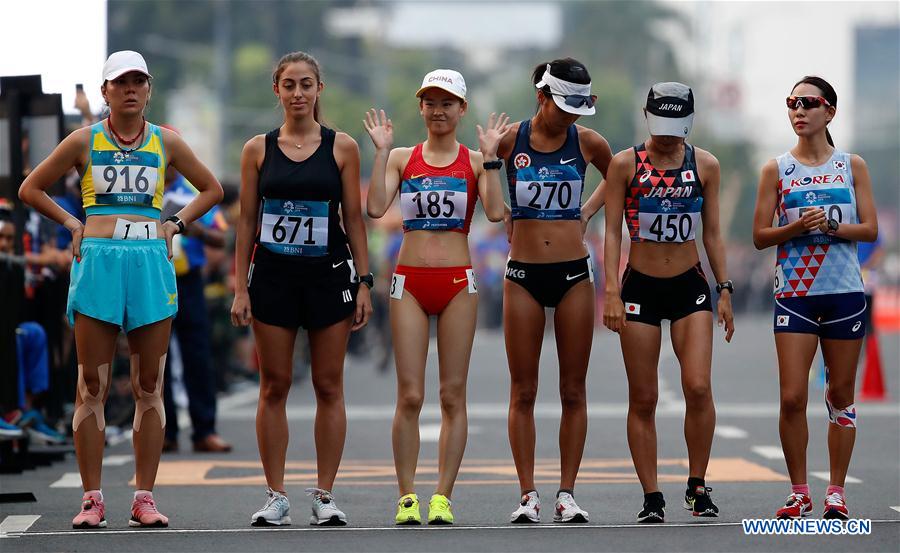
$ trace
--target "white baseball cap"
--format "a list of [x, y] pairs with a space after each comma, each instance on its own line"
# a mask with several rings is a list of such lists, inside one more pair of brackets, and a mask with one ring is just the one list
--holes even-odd
[[147, 68], [147, 65], [142, 55], [138, 52], [127, 50], [114, 52], [110, 54], [103, 67], [103, 81], [113, 80], [129, 72], [136, 71], [142, 73], [148, 77], [152, 77]]
[[426, 89], [433, 88], [439, 88], [450, 93], [466, 102], [466, 94], [467, 90], [464, 78], [459, 72], [447, 69], [438, 69], [430, 72], [424, 77], [420, 89], [416, 92], [416, 96], [420, 97]]
[[694, 98], [690, 86], [677, 82], [664, 82], [653, 85], [648, 93], [646, 105], [646, 117], [650, 134], [660, 136], [673, 136], [686, 138], [690, 132], [694, 116]]

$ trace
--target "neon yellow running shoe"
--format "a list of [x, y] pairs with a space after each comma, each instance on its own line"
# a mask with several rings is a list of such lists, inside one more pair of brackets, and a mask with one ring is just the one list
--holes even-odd
[[419, 502], [416, 493], [411, 493], [403, 496], [399, 499], [397, 513], [395, 519], [395, 525], [421, 525], [421, 516], [419, 510]]
[[428, 524], [433, 525], [449, 525], [454, 523], [454, 517], [451, 511], [451, 502], [446, 496], [438, 494], [434, 494], [431, 498], [429, 505]]

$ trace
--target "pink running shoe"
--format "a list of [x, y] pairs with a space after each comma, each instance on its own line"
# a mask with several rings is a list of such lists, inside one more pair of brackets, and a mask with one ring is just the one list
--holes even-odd
[[168, 518], [158, 511], [151, 492], [137, 492], [133, 501], [131, 511], [132, 515], [129, 521], [129, 526], [134, 527], [168, 527]]
[[72, 525], [74, 529], [85, 529], [104, 528], [108, 525], [105, 516], [105, 508], [102, 494], [98, 491], [92, 491], [83, 493], [82, 508], [80, 513], [73, 518]]

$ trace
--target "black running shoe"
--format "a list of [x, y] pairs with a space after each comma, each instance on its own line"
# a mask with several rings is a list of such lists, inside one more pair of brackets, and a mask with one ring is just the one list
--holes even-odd
[[718, 517], [719, 508], [713, 503], [709, 494], [713, 488], [697, 485], [694, 490], [686, 489], [683, 506], [687, 510], [692, 511], [693, 516], [706, 517]]
[[665, 514], [664, 512], [665, 504], [662, 493], [658, 492], [650, 494], [645, 494], [645, 498], [642, 510], [637, 515], [637, 521], [640, 523], [663, 523]]

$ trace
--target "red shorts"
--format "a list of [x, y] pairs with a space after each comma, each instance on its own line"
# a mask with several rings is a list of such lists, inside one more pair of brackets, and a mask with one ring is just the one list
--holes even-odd
[[430, 267], [415, 267], [398, 264], [393, 275], [390, 290], [390, 298], [400, 300], [406, 292], [411, 294], [425, 312], [429, 315], [439, 315], [456, 295], [463, 289], [467, 289], [470, 294], [477, 293], [474, 273], [471, 266], [443, 267], [438, 268]]

